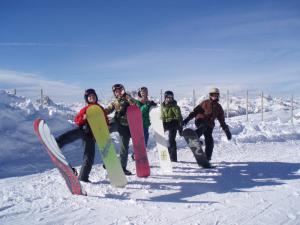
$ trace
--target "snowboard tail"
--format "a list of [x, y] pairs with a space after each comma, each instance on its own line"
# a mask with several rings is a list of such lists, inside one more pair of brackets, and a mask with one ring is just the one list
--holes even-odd
[[36, 134], [39, 138], [54, 165], [56, 166], [64, 179], [66, 183], [68, 188], [72, 194], [81, 195], [86, 195], [86, 193], [84, 192], [76, 175], [75, 175], [71, 166], [66, 160], [65, 156], [64, 156], [59, 148], [55, 139], [51, 133], [49, 128], [45, 121], [40, 119], [36, 119], [34, 122], [34, 129]]
[[191, 150], [192, 150], [194, 156], [196, 160], [198, 165], [204, 168], [210, 168], [212, 167], [208, 160], [207, 159], [205, 152], [203, 150], [197, 134], [195, 131], [189, 128], [183, 130], [183, 136]]

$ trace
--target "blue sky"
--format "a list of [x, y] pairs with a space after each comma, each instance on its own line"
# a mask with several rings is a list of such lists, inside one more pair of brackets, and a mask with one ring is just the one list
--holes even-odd
[[41, 0], [32, 1], [0, 0], [0, 88], [16, 88], [31, 96], [40, 88], [55, 98], [68, 101], [82, 99], [82, 90], [91, 87], [95, 88], [103, 98], [109, 96], [112, 84], [123, 83], [127, 89], [134, 90], [141, 86], [148, 86], [152, 95], [158, 95], [160, 89], [172, 89], [178, 97], [191, 94], [193, 88], [200, 94], [205, 94], [210, 87], [216, 86], [225, 92], [228, 88], [232, 93], [247, 90], [262, 90], [266, 92], [291, 93], [300, 94], [300, 1], [265, 1], [261, 0], [245, 1], [158, 0], [88, 1]]

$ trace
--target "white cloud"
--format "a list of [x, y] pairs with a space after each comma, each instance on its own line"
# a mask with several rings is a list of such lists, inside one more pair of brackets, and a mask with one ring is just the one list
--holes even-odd
[[80, 99], [82, 99], [82, 94], [84, 89], [77, 84], [67, 83], [63, 81], [58, 81], [48, 80], [37, 74], [12, 71], [0, 70], [0, 88], [7, 89], [12, 89], [16, 88], [18, 93], [29, 97], [38, 95], [41, 89], [43, 89], [45, 95], [47, 95], [54, 99], [60, 101], [62, 100], [68, 102]]

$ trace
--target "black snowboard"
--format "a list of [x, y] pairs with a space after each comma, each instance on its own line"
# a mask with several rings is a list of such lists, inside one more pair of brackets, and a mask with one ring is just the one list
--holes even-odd
[[183, 131], [183, 136], [191, 150], [192, 150], [194, 156], [199, 166], [205, 168], [213, 168], [207, 159], [205, 152], [203, 150], [197, 134], [193, 129], [188, 128], [184, 130]]

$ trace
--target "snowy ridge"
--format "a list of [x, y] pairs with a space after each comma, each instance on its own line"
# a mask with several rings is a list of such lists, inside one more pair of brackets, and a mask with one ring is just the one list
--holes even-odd
[[[128, 185], [124, 188], [115, 188], [109, 185], [106, 172], [102, 167], [100, 156], [96, 153], [95, 162], [90, 177], [91, 183], [82, 183], [83, 188], [87, 191], [87, 196], [75, 196], [70, 194], [61, 175], [53, 166], [34, 133], [33, 128], [33, 121], [38, 117], [45, 119], [52, 132], [57, 135], [73, 127], [69, 115], [76, 112], [67, 106], [53, 103], [42, 108], [36, 103], [26, 98], [12, 95], [0, 90], [0, 224], [24, 224], [24, 220], [29, 224], [126, 224], [130, 225], [149, 224], [157, 225], [174, 224], [197, 224], [201, 225], [220, 224], [224, 225], [241, 224], [245, 225], [260, 224], [284, 224], [295, 225], [300, 224], [300, 118], [299, 103], [294, 102], [295, 110], [294, 125], [291, 124], [288, 107], [275, 100], [270, 101], [264, 116], [265, 121], [261, 122], [261, 115], [253, 112], [259, 108], [260, 101], [251, 101], [254, 106], [248, 122], [239, 106], [241, 99], [232, 98], [232, 110], [238, 114], [227, 121], [233, 134], [232, 142], [227, 140], [217, 121], [214, 132], [215, 144], [212, 162], [218, 168], [209, 170], [200, 169], [182, 137], [177, 136], [178, 156], [179, 162], [173, 164], [173, 175], [161, 175], [152, 129], [150, 133], [148, 156], [151, 168], [151, 176], [147, 178], [128, 177]], [[69, 162], [79, 170], [82, 162], [82, 143], [77, 142], [63, 149], [64, 154]], [[190, 99], [183, 99], [179, 101], [184, 118], [193, 109]], [[127, 168], [135, 173], [134, 162], [129, 159]], [[187, 127], [195, 127], [192, 120]], [[113, 133], [113, 138], [117, 142], [117, 136]]]

